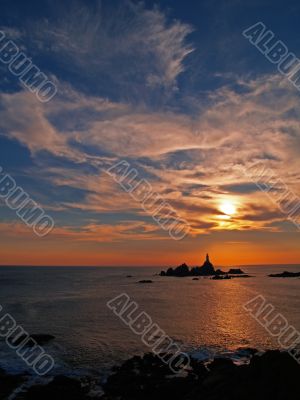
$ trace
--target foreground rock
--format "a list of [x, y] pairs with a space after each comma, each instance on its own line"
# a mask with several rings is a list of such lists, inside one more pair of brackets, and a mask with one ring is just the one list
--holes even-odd
[[299, 383], [300, 371], [300, 366], [289, 354], [276, 351], [268, 351], [261, 356], [255, 349], [244, 349], [250, 357], [250, 363], [238, 367], [229, 358], [218, 358], [208, 363], [205, 363], [192, 359], [188, 370], [180, 376], [172, 373], [167, 365], [162, 362], [158, 357], [152, 354], [146, 354], [142, 357], [135, 356], [114, 369], [114, 373], [109, 377], [103, 387], [104, 394], [90, 397], [91, 389], [91, 379], [76, 379], [58, 375], [46, 384], [40, 384], [20, 391], [12, 397], [12, 393], [29, 377], [15, 376], [11, 376], [0, 370], [0, 400], [6, 400], [10, 398], [16, 400], [89, 400], [93, 399], [98, 400], [250, 400], [295, 400], [300, 398], [300, 387]]
[[191, 367], [186, 376], [180, 377], [171, 373], [167, 365], [163, 364], [158, 357], [148, 354], [143, 357], [135, 357], [129, 360], [116, 370], [115, 374], [110, 377], [104, 387], [105, 394], [100, 400], [166, 400], [170, 399], [175, 400], [258, 400], [294, 400], [300, 398], [300, 387], [298, 382], [300, 375], [300, 366], [289, 354], [276, 351], [269, 351], [262, 355], [253, 355], [249, 365], [237, 366], [229, 359], [216, 359], [207, 366], [195, 360], [191, 360]]
[[21, 393], [15, 398], [18, 400], [88, 400], [89, 398], [87, 396], [88, 388], [83, 388], [82, 384], [78, 380], [62, 376], [56, 376], [50, 383], [46, 385], [37, 385], [30, 388], [28, 390], [26, 393]]
[[18, 345], [22, 343], [24, 340], [29, 338], [33, 339], [33, 341], [29, 340], [24, 344], [29, 347], [33, 347], [35, 344], [34, 342], [39, 345], [42, 346], [46, 344], [55, 339], [56, 338], [52, 335], [48, 334], [33, 334], [29, 336], [25, 335], [21, 335], [15, 342], [16, 346], [18, 343]]
[[3, 400], [8, 398], [10, 394], [26, 380], [26, 378], [19, 375], [10, 375], [1, 369], [0, 370], [0, 400]]
[[269, 277], [276, 277], [289, 278], [300, 277], [300, 272], [292, 272], [284, 271], [283, 273], [277, 274], [270, 274]]

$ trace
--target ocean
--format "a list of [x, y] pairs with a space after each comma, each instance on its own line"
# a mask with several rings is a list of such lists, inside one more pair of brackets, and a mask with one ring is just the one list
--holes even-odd
[[[130, 268], [52, 267], [0, 267], [0, 303], [3, 308], [2, 312], [8, 312], [29, 334], [44, 333], [54, 335], [56, 339], [44, 346], [46, 351], [56, 360], [53, 374], [67, 373], [71, 375], [92, 375], [105, 377], [113, 366], [132, 356], [149, 350], [133, 332], [107, 307], [106, 303], [121, 293], [127, 293], [131, 299], [137, 303], [140, 311], [144, 311], [185, 351], [200, 355], [208, 350], [221, 354], [236, 354], [237, 349], [251, 347], [262, 349], [280, 348], [277, 341], [244, 310], [243, 305], [259, 294], [275, 307], [276, 312], [280, 313], [287, 319], [289, 324], [300, 330], [300, 280], [296, 278], [269, 278], [267, 274], [285, 271], [300, 271], [300, 266], [244, 266], [240, 268], [254, 277], [219, 281], [203, 278], [196, 280], [189, 278], [161, 277], [157, 275], [161, 268], [140, 267]], [[6, 343], [1, 338], [0, 347], [0, 367], [12, 372], [26, 372], [33, 373]], [[154, 282], [146, 284], [137, 283], [145, 278]]]

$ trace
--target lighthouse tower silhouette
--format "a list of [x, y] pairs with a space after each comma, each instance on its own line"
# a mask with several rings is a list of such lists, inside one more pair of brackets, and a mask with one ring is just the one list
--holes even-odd
[[206, 259], [204, 263], [201, 268], [201, 272], [204, 274], [211, 275], [209, 274], [214, 274], [215, 272], [213, 265], [210, 261], [209, 256], [209, 254], [207, 254], [206, 257]]

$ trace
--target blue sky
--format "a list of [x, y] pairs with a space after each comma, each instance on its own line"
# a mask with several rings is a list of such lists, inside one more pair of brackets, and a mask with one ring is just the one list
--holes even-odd
[[[54, 218], [56, 228], [48, 237], [38, 241], [4, 204], [0, 205], [0, 235], [8, 250], [1, 255], [5, 263], [44, 264], [43, 255], [46, 251], [50, 263], [81, 264], [105, 265], [140, 264], [160, 264], [161, 260], [168, 261], [165, 251], [172, 252], [171, 261], [181, 257], [197, 264], [197, 254], [210, 250], [221, 253], [218, 262], [260, 262], [256, 252], [264, 254], [262, 262], [285, 261], [298, 262], [299, 233], [274, 204], [246, 177], [237, 168], [242, 165], [246, 168], [261, 160], [276, 173], [295, 194], [299, 195], [299, 92], [241, 33], [260, 20], [300, 58], [299, 16], [300, 4], [296, 1], [134, 1], [97, 0], [32, 1], [2, 0], [0, 28], [56, 85], [58, 93], [50, 102], [42, 103], [11, 74], [6, 65], [0, 63], [0, 165]], [[103, 167], [122, 159], [127, 160], [154, 188], [192, 227], [191, 234], [178, 245], [112, 180], [103, 171]], [[220, 204], [225, 201], [234, 202], [237, 212], [229, 221], [221, 221]], [[279, 242], [281, 249], [274, 252], [273, 243]], [[240, 256], [231, 255], [235, 248]], [[153, 255], [153, 245], [157, 250], [157, 256]], [[117, 255], [121, 250], [125, 261]]]

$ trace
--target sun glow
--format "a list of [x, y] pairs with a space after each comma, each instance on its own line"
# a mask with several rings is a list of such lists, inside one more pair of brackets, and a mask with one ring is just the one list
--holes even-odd
[[234, 203], [228, 200], [222, 202], [219, 208], [222, 213], [229, 217], [235, 214], [237, 210], [236, 211], [236, 207]]

